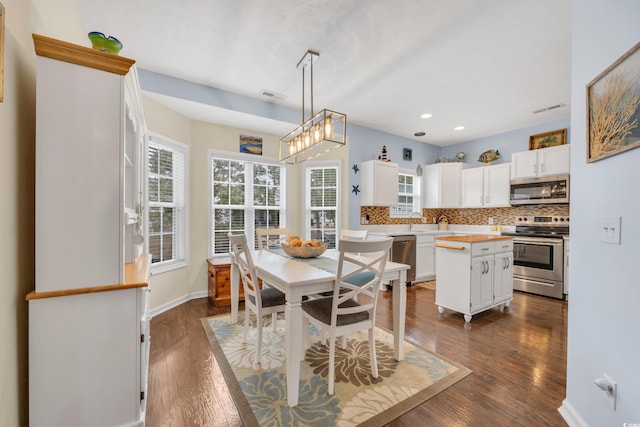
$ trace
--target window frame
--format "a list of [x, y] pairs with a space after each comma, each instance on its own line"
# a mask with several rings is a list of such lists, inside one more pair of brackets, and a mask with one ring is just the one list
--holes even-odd
[[389, 211], [390, 218], [409, 218], [412, 212], [422, 212], [422, 177], [418, 176], [415, 170], [400, 168], [399, 171], [399, 175], [405, 175], [412, 176], [414, 181], [413, 186], [414, 190], [412, 194], [413, 196], [413, 204], [412, 211], [406, 214], [402, 213], [397, 213], [396, 209], [398, 208], [399, 202], [399, 197], [405, 193], [400, 194], [399, 187], [399, 179], [396, 184], [396, 188], [398, 195], [398, 201], [396, 205], [391, 207]]
[[[286, 179], [287, 171], [287, 167], [272, 157], [241, 153], [234, 153], [227, 151], [209, 149], [206, 157], [208, 176], [207, 182], [208, 196], [208, 210], [207, 227], [208, 231], [207, 248], [208, 257], [212, 258], [219, 257], [228, 256], [230, 252], [222, 253], [215, 253], [214, 223], [213, 188], [213, 177], [212, 162], [213, 158], [242, 162], [250, 164], [252, 169], [254, 164], [264, 164], [281, 167], [280, 182], [280, 220], [279, 227], [287, 227], [286, 202], [287, 183]], [[251, 176], [245, 178], [245, 201], [243, 207], [245, 212], [244, 221], [245, 222], [244, 229], [248, 243], [252, 247], [256, 248], [255, 229], [255, 207], [250, 201], [253, 195], [253, 176], [251, 171]], [[247, 189], [247, 184], [251, 184], [251, 191]]]
[[336, 205], [335, 209], [336, 239], [336, 247], [338, 240], [338, 235], [341, 229], [342, 217], [341, 219], [342, 179], [342, 164], [341, 160], [316, 160], [314, 161], [308, 161], [303, 163], [304, 184], [304, 198], [305, 202], [304, 209], [304, 213], [303, 232], [306, 239], [311, 238], [311, 224], [310, 187], [309, 177], [311, 169], [323, 168], [336, 168]]
[[183, 174], [182, 181], [183, 185], [182, 198], [182, 206], [176, 206], [177, 219], [175, 221], [177, 229], [175, 233], [176, 237], [176, 258], [168, 261], [162, 261], [151, 264], [150, 268], [151, 274], [156, 275], [189, 266], [189, 163], [190, 159], [189, 154], [189, 146], [181, 142], [172, 139], [158, 133], [150, 132], [147, 145], [145, 160], [145, 170], [146, 190], [145, 198], [147, 205], [145, 220], [145, 236], [147, 236], [145, 244], [146, 253], [149, 253], [149, 239], [150, 235], [149, 228], [150, 223], [149, 216], [151, 209], [156, 202], [150, 202], [149, 197], [149, 150], [154, 145], [168, 149], [183, 156]]

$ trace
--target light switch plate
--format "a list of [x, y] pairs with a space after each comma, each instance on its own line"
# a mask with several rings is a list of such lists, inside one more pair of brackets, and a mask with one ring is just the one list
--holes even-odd
[[619, 245], [621, 242], [620, 232], [621, 224], [621, 216], [613, 216], [611, 217], [602, 217], [601, 234], [601, 241], [605, 243], [615, 244]]

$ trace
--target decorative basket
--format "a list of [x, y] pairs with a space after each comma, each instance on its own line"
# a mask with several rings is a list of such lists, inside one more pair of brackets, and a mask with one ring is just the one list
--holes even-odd
[[301, 258], [310, 258], [317, 257], [323, 254], [326, 250], [328, 246], [328, 243], [324, 243], [320, 246], [315, 247], [311, 246], [305, 246], [293, 247], [286, 244], [281, 244], [281, 247], [286, 254], [292, 257]]

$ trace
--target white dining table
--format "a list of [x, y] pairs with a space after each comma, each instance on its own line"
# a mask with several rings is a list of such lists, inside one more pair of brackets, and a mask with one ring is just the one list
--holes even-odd
[[[286, 359], [287, 401], [292, 408], [298, 404], [299, 391], [300, 363], [303, 359], [304, 345], [303, 316], [301, 305], [303, 296], [310, 295], [332, 290], [336, 274], [317, 268], [295, 259], [265, 250], [253, 250], [251, 253], [258, 277], [285, 293], [286, 299], [285, 313], [286, 337]], [[383, 282], [391, 282], [393, 296], [393, 314], [394, 356], [399, 361], [403, 359], [406, 307], [406, 275], [409, 265], [387, 261], [383, 275]], [[239, 301], [238, 272], [237, 265], [232, 262], [231, 275], [231, 313], [232, 321], [237, 322]], [[338, 260], [340, 251], [329, 249], [321, 256]]]

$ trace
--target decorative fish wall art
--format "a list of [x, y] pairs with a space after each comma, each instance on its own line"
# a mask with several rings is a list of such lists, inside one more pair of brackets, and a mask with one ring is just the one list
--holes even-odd
[[478, 162], [489, 164], [494, 161], [499, 159], [501, 156], [498, 150], [487, 150], [480, 155], [478, 159]]

